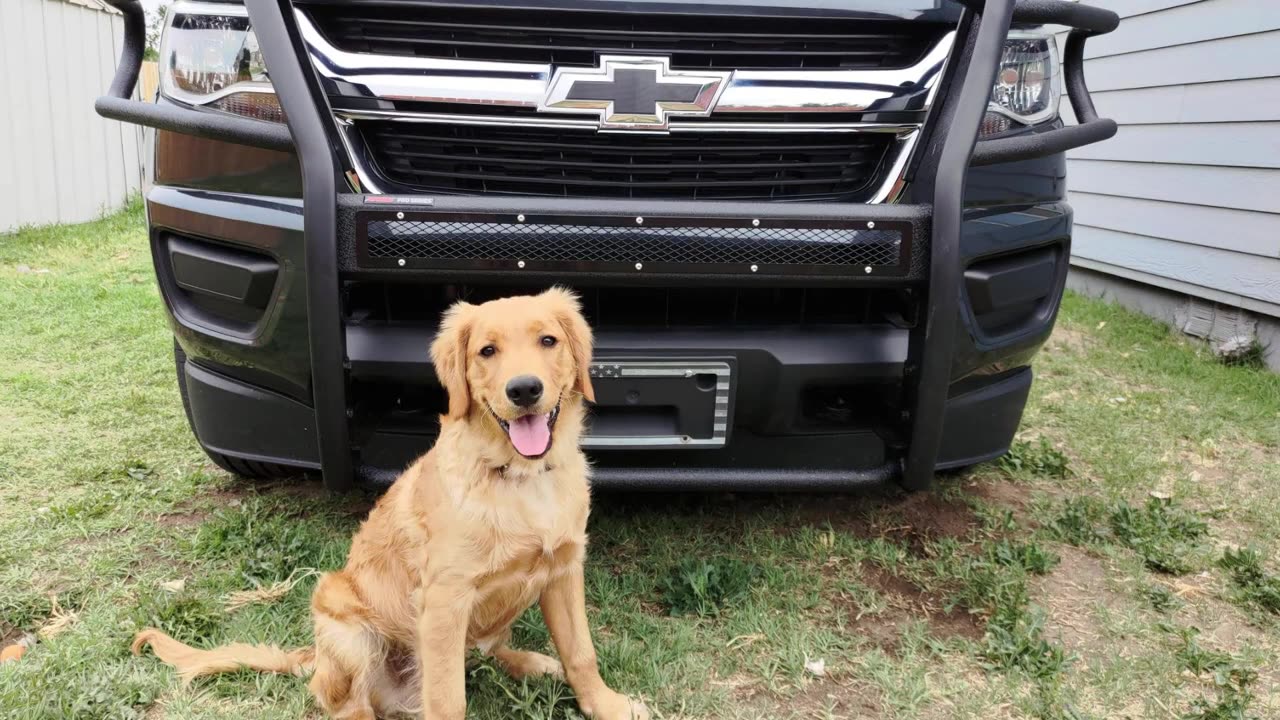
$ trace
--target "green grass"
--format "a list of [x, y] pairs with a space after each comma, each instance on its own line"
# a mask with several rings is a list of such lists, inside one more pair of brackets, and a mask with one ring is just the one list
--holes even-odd
[[[643, 695], [664, 718], [1258, 718], [1279, 717], [1280, 593], [1274, 560], [1280, 553], [1280, 378], [1250, 367], [1230, 367], [1156, 323], [1105, 304], [1068, 295], [1054, 339], [1036, 362], [1037, 378], [1018, 441], [1007, 459], [941, 480], [939, 490], [909, 497], [600, 496], [596, 499], [587, 571], [588, 599], [604, 675], [616, 688]], [[0, 638], [7, 641], [65, 619], [20, 661], [0, 666], [0, 718], [318, 718], [301, 678], [236, 673], [184, 687], [155, 658], [130, 656], [128, 642], [139, 626], [156, 625], [200, 646], [235, 640], [297, 646], [310, 642], [308, 570], [339, 567], [370, 496], [331, 497], [304, 480], [256, 485], [229, 477], [206, 462], [187, 429], [174, 383], [170, 335], [152, 273], [139, 207], [91, 224], [30, 230], [0, 240]], [[514, 682], [477, 657], [467, 667], [471, 717], [487, 720], [577, 718], [571, 690], [552, 680]], [[229, 595], [290, 579], [298, 583], [277, 601], [228, 611]], [[515, 628], [520, 647], [551, 651], [547, 630], [534, 609]], [[826, 664], [821, 678], [804, 667], [819, 658]]]

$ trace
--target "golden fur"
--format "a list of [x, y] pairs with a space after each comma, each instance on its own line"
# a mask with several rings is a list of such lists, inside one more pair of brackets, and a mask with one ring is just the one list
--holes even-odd
[[[431, 352], [437, 375], [449, 394], [449, 405], [435, 447], [409, 467], [377, 504], [355, 536], [345, 569], [322, 576], [312, 596], [315, 647], [288, 652], [273, 647], [236, 644], [208, 651], [193, 649], [150, 627], [135, 637], [134, 652], [147, 644], [185, 680], [242, 667], [311, 676], [310, 687], [319, 704], [334, 718], [364, 720], [396, 714], [419, 714], [429, 720], [461, 720], [465, 717], [464, 660], [469, 646], [490, 654], [510, 675], [564, 674], [586, 716], [608, 720], [647, 719], [645, 705], [614, 692], [601, 680], [587, 622], [583, 583], [583, 564], [589, 508], [588, 465], [578, 446], [585, 410], [581, 399], [594, 397], [588, 373], [592, 336], [572, 293], [556, 288], [535, 296], [506, 298], [478, 306], [460, 302], [446, 312]], [[546, 389], [534, 412], [547, 412], [561, 403], [548, 452], [536, 461], [518, 454], [494, 415], [509, 421], [521, 413], [503, 393], [508, 379], [527, 374], [539, 376]], [[561, 660], [508, 647], [514, 620], [537, 600]], [[491, 357], [480, 354], [485, 345], [495, 346]], [[542, 339], [549, 334], [557, 341], [549, 348]]]

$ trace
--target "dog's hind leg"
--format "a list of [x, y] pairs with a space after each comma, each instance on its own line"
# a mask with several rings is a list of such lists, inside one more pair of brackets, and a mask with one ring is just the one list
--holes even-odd
[[310, 683], [310, 689], [323, 709], [335, 720], [372, 720], [376, 717], [375, 694], [386, 672], [387, 642], [370, 626], [368, 608], [360, 598], [350, 580], [342, 573], [330, 573], [322, 577], [313, 596], [312, 606], [315, 625], [316, 656], [315, 671]]

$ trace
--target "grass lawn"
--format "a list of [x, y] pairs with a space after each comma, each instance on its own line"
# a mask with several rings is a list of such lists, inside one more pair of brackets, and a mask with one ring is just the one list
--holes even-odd
[[[596, 501], [587, 573], [591, 616], [605, 675], [619, 689], [643, 695], [664, 718], [1280, 718], [1280, 423], [1280, 377], [1248, 368], [1225, 368], [1162, 326], [1099, 302], [1069, 296], [1055, 338], [1037, 362], [1038, 375], [1019, 443], [1005, 461], [941, 479], [938, 491], [903, 497], [601, 496]], [[174, 382], [170, 339], [152, 273], [140, 209], [86, 225], [33, 230], [0, 238], [0, 642], [37, 632], [42, 638], [21, 660], [0, 666], [0, 718], [290, 718], [319, 716], [300, 678], [239, 673], [183, 687], [155, 658], [130, 656], [129, 638], [146, 623], [202, 646], [234, 640], [308, 644], [309, 569], [338, 567], [370, 496], [331, 497], [305, 481], [257, 485], [228, 476], [207, 463], [188, 431]], [[577, 718], [568, 689], [551, 681], [515, 684], [479, 658], [468, 667], [471, 718]], [[296, 584], [275, 599], [228, 610], [231, 593], [274, 586], [292, 576]], [[547, 651], [548, 633], [534, 611], [520, 621], [517, 644]]]

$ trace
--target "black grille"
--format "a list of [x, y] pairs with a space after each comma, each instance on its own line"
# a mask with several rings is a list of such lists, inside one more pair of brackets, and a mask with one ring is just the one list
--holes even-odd
[[[732, 287], [684, 287], [669, 283], [656, 287], [597, 286], [586, 284], [586, 277], [564, 282], [580, 296], [584, 313], [593, 328], [742, 328], [785, 325], [793, 327], [883, 323], [912, 324], [916, 314], [909, 294], [899, 289], [873, 288]], [[409, 326], [437, 324], [442, 311], [460, 299], [477, 304], [502, 297], [537, 294], [547, 285], [505, 285], [390, 283], [362, 282], [349, 284], [346, 289], [347, 322], [354, 324]]]
[[512, 268], [535, 270], [591, 267], [624, 271], [679, 272], [725, 272], [749, 275], [754, 273], [895, 274], [905, 271], [908, 248], [903, 227], [855, 228], [848, 223], [797, 221], [817, 227], [781, 227], [737, 221], [664, 218], [660, 219], [598, 218], [542, 222], [512, 222], [490, 217], [441, 215], [436, 219], [369, 219], [364, 226], [364, 259], [374, 266], [405, 262], [406, 266]]
[[916, 63], [949, 28], [929, 23], [825, 17], [788, 17], [576, 11], [518, 8], [475, 8], [415, 5], [402, 8], [386, 7], [317, 6], [310, 10], [311, 16], [328, 41], [345, 51], [395, 55], [489, 61], [546, 63], [565, 65], [593, 65], [598, 53], [645, 53], [671, 56], [672, 67], [692, 69], [889, 68], [905, 67]]
[[487, 193], [579, 197], [753, 200], [867, 199], [894, 137], [887, 133], [675, 133], [668, 135], [627, 135], [568, 130], [498, 127], [425, 125], [388, 122], [362, 122], [359, 127], [377, 165], [387, 179], [416, 190], [472, 194]]

